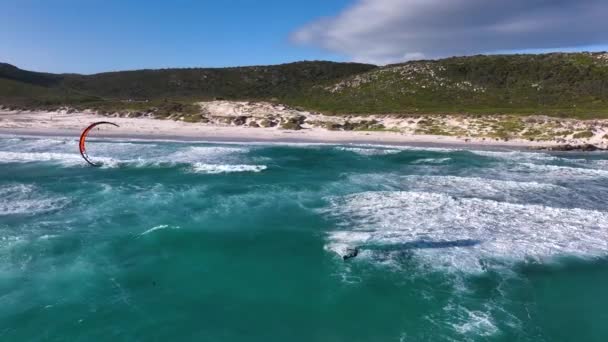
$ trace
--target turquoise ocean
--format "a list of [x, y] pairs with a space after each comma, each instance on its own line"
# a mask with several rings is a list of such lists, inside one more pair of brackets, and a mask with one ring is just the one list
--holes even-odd
[[[182, 142], [91, 139], [87, 152], [104, 166], [91, 168], [79, 156], [76, 137], [35, 137], [1, 136], [0, 141], [0, 341], [524, 341], [607, 341], [608, 333], [608, 153], [553, 154], [517, 151], [397, 146]], [[358, 257], [343, 261], [344, 252], [357, 246]]]

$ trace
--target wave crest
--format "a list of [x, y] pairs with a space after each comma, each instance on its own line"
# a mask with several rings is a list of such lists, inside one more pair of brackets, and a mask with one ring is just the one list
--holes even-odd
[[[530, 258], [541, 261], [560, 256], [594, 257], [608, 254], [608, 213], [581, 209], [564, 209], [535, 205], [514, 204], [473, 198], [455, 198], [442, 194], [398, 191], [394, 192], [368, 192], [332, 199], [326, 213], [331, 217], [338, 220], [339, 227], [347, 228], [329, 233], [327, 248], [338, 253], [346, 246], [357, 246], [380, 253], [405, 250], [432, 266], [461, 271], [481, 271], [485, 268], [484, 261], [497, 260], [509, 262], [522, 262]], [[477, 243], [461, 244], [457, 241], [468, 241]]]
[[32, 215], [51, 211], [63, 208], [69, 202], [67, 198], [49, 195], [32, 185], [20, 184], [12, 184], [10, 185], [0, 186], [0, 216], [21, 214]]
[[268, 166], [262, 165], [228, 165], [216, 164], [195, 163], [192, 168], [195, 173], [215, 174], [226, 173], [245, 172], [260, 172], [266, 170]]

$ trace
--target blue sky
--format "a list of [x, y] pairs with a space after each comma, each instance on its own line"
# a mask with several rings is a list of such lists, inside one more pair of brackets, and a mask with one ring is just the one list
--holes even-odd
[[148, 68], [210, 66], [208, 67], [282, 63], [299, 60], [319, 59], [342, 60], [343, 56], [316, 48], [299, 46], [289, 41], [289, 33], [310, 20], [321, 16], [334, 14], [349, 3], [345, 0], [269, 1], [243, 0], [204, 1], [188, 0], [163, 1], [69, 0], [20, 0], [14, 1], [0, 0], [1, 7], [0, 16], [0, 60], [28, 69], [55, 72], [76, 72], [87, 73], [103, 71]]
[[[457, 0], [459, 7], [446, 6], [440, 11], [433, 11], [433, 6], [444, 3], [439, 0], [428, 0], [423, 8], [420, 1], [408, 0], [231, 0], [215, 1], [177, 0], [171, 1], [149, 0], [0, 0], [0, 61], [11, 63], [25, 69], [42, 71], [90, 73], [117, 70], [172, 67], [212, 67], [269, 64], [315, 59], [388, 63], [415, 58], [431, 58], [477, 53], [568, 50], [608, 50], [605, 20], [601, 20], [604, 0], [569, 1], [510, 0], [508, 8], [486, 5], [497, 1]], [[475, 20], [465, 17], [471, 12], [476, 13]], [[525, 7], [534, 2], [535, 6], [529, 10]], [[490, 26], [485, 18], [493, 20]]]

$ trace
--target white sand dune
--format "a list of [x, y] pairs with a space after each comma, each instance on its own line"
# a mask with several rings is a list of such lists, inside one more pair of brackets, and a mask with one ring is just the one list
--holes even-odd
[[[121, 127], [102, 127], [94, 133], [99, 137], [113, 137], [151, 139], [198, 140], [221, 141], [259, 141], [298, 142], [343, 143], [398, 144], [418, 144], [479, 145], [513, 147], [548, 146], [562, 144], [563, 140], [532, 141], [523, 139], [511, 139], [507, 141], [485, 138], [471, 128], [470, 118], [442, 116], [436, 116], [442, 123], [465, 132], [457, 136], [415, 134], [415, 126], [422, 117], [415, 119], [410, 118], [400, 119], [388, 116], [342, 117], [334, 117], [291, 109], [282, 106], [259, 103], [217, 101], [200, 105], [203, 112], [215, 117], [220, 116], [232, 117], [245, 114], [255, 118], [270, 114], [280, 117], [305, 116], [308, 123], [323, 120], [327, 122], [346, 120], [376, 120], [393, 131], [334, 131], [308, 124], [303, 125], [304, 129], [295, 131], [281, 129], [277, 127], [264, 128], [213, 123], [191, 123], [180, 120], [164, 120], [145, 117], [135, 118], [115, 116], [103, 116], [89, 111], [69, 113], [65, 111], [57, 112], [20, 112], [0, 110], [0, 133], [7, 134], [78, 136], [84, 127], [93, 122], [102, 120], [114, 122]], [[602, 138], [608, 124], [607, 120], [597, 120], [592, 123], [573, 120], [571, 124], [580, 128], [596, 130], [597, 134], [591, 139], [565, 141], [569, 143], [592, 143], [605, 146], [607, 141]]]

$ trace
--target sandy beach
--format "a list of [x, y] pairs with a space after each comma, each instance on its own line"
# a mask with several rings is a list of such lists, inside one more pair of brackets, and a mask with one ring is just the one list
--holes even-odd
[[[235, 110], [234, 105], [228, 109], [225, 102], [221, 104], [210, 104], [205, 110], [209, 112], [211, 105], [217, 107], [210, 117], [217, 118], [218, 111], [224, 119], [204, 122], [186, 122], [181, 118], [157, 119], [145, 116], [135, 117], [127, 117], [123, 114], [103, 115], [88, 111], [80, 112], [65, 111], [51, 112], [31, 111], [33, 112], [0, 111], [0, 134], [71, 136], [77, 137], [86, 126], [97, 121], [112, 121], [121, 127], [106, 127], [94, 133], [96, 137], [174, 140], [284, 142], [335, 143], [386, 144], [396, 145], [405, 144], [476, 146], [515, 148], [519, 149], [533, 147], [555, 146], [565, 143], [593, 143], [601, 146], [605, 146], [605, 140], [600, 137], [604, 134], [603, 122], [599, 123], [598, 133], [590, 138], [565, 141], [558, 139], [535, 141], [528, 139], [499, 139], [476, 136], [480, 132], [471, 132], [469, 127], [456, 119], [442, 116], [443, 120], [453, 125], [463, 133], [459, 136], [449, 135], [415, 134], [414, 129], [405, 126], [414, 124], [411, 120], [372, 116], [364, 117], [380, 122], [392, 130], [375, 131], [353, 130], [332, 130], [305, 123], [300, 130], [285, 129], [278, 125], [274, 127], [252, 127], [248, 125], [233, 125], [225, 117], [241, 117], [243, 109]], [[317, 122], [321, 119], [337, 122], [342, 118], [298, 111], [298, 115], [303, 114], [307, 122]], [[294, 116], [293, 111], [285, 113], [273, 113], [281, 120], [281, 115]], [[250, 114], [255, 117], [255, 110], [248, 109]], [[286, 111], [282, 106], [279, 111]]]

